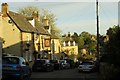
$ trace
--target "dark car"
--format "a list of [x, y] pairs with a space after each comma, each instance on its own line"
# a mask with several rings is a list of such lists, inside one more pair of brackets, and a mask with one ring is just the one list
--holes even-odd
[[68, 63], [70, 64], [70, 68], [75, 68], [75, 65], [74, 60], [70, 59], [65, 59], [67, 62]]
[[54, 69], [57, 70], [63, 69], [62, 65], [60, 64], [59, 60], [50, 60], [50, 64], [51, 62], [54, 66]]
[[60, 64], [62, 65], [63, 69], [69, 69], [70, 68], [70, 64], [65, 60], [60, 60]]
[[50, 64], [50, 60], [46, 59], [39, 59], [35, 61], [34, 62], [34, 63], [32, 67], [32, 71], [35, 71], [33, 72], [38, 71], [48, 71], [46, 72], [53, 71], [54, 70], [54, 66], [51, 62]]
[[30, 77], [32, 72], [31, 69], [28, 64], [27, 65], [25, 61], [22, 57], [14, 56], [6, 56], [2, 58], [2, 79], [5, 79], [10, 77], [19, 79], [23, 79], [27, 77]]

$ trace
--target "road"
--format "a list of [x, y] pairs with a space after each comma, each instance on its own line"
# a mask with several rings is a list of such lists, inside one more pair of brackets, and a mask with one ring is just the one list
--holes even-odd
[[87, 73], [83, 72], [79, 73], [77, 69], [76, 67], [76, 69], [72, 69], [62, 70], [58, 70], [51, 72], [33, 72], [31, 78], [32, 80], [36, 78], [60, 78], [58, 79], [62, 78], [60, 79], [65, 78], [75, 78], [73, 79], [78, 78], [80, 79], [78, 80], [99, 80], [99, 74], [97, 72], [93, 72]]

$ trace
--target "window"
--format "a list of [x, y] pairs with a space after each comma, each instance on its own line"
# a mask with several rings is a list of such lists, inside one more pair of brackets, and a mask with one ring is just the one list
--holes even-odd
[[68, 43], [69, 46], [71, 46], [70, 40]]
[[74, 47], [76, 44], [74, 40], [73, 45]]
[[19, 64], [19, 58], [13, 57], [4, 57], [2, 61], [3, 61], [3, 64]]
[[63, 46], [66, 46], [66, 44], [67, 43], [63, 42]]

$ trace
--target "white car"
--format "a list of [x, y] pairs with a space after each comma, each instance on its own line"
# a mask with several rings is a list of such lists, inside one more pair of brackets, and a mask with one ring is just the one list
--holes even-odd
[[79, 72], [83, 71], [88, 72], [93, 71], [95, 67], [94, 63], [92, 62], [86, 61], [88, 62], [83, 62], [78, 66], [78, 70]]

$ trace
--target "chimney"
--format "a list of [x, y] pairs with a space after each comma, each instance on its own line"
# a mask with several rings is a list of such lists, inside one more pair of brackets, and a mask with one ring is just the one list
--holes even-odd
[[2, 5], [2, 10], [1, 8], [2, 12], [2, 17], [7, 17], [8, 9], [8, 4], [6, 3], [2, 3], [1, 7]]
[[43, 22], [45, 26], [49, 26], [47, 17], [45, 15], [44, 17], [43, 20], [44, 18]]
[[71, 35], [69, 31], [68, 33], [68, 37], [71, 37]]
[[48, 31], [50, 33], [52, 33], [51, 28], [49, 25], [49, 21], [47, 17], [45, 15], [43, 18], [44, 29]]
[[38, 13], [38, 11], [33, 11], [33, 12], [32, 16], [35, 20], [40, 21], [39, 11]]

